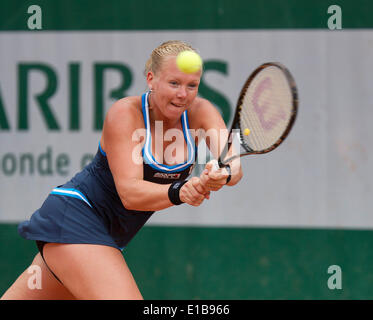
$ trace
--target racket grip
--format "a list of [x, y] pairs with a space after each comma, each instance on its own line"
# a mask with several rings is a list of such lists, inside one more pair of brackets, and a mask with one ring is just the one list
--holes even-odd
[[214, 159], [215, 160], [211, 160], [212, 166], [212, 167], [211, 171], [213, 172], [218, 170], [222, 167], [219, 165], [220, 160], [218, 163], [218, 161]]

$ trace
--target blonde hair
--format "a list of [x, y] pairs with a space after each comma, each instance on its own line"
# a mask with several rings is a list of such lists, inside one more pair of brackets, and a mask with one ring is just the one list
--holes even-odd
[[166, 57], [173, 56], [177, 56], [181, 52], [186, 50], [190, 50], [198, 53], [196, 49], [195, 49], [190, 45], [185, 42], [178, 40], [171, 40], [163, 43], [154, 49], [151, 54], [145, 65], [144, 75], [147, 76], [148, 72], [151, 71], [155, 74], [159, 71]]

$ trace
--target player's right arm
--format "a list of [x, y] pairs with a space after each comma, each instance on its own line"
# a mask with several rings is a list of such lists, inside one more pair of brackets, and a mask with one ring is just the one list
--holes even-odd
[[[168, 194], [169, 184], [164, 185], [158, 184], [143, 180], [143, 167], [141, 151], [145, 137], [145, 129], [141, 109], [137, 107], [141, 102], [139, 97], [128, 97], [118, 101], [109, 109], [105, 119], [101, 141], [101, 145], [106, 154], [110, 169], [113, 176], [117, 192], [124, 206], [129, 210], [150, 211], [155, 211], [164, 209], [173, 205], [169, 199]], [[184, 202], [194, 206], [199, 206], [208, 195], [201, 194], [199, 178], [195, 177], [186, 182], [180, 191], [180, 199]]]

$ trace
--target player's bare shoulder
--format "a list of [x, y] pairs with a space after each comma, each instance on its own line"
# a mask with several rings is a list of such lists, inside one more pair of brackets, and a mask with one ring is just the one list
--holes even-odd
[[196, 97], [190, 109], [188, 109], [188, 116], [191, 126], [195, 128], [202, 127], [202, 125], [203, 121], [208, 121], [208, 119], [217, 114], [219, 114], [219, 112], [215, 106], [209, 101], [206, 99], [200, 97]]
[[143, 126], [142, 114], [141, 105], [141, 97], [137, 96], [132, 96], [123, 98], [115, 102], [109, 109], [106, 115], [104, 125], [104, 131], [106, 126], [119, 126], [124, 128], [127, 127], [139, 127]]

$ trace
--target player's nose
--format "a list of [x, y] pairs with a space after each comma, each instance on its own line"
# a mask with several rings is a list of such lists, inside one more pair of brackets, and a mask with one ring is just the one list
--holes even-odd
[[177, 97], [180, 98], [186, 98], [187, 94], [186, 88], [184, 86], [180, 86], [177, 92]]

